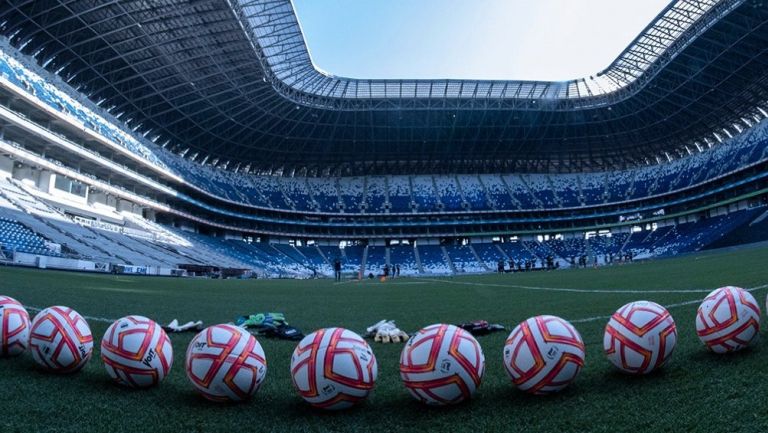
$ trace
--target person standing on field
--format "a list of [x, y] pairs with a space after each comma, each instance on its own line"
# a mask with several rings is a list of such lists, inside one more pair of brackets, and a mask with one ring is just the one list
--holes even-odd
[[335, 280], [337, 281], [341, 281], [341, 261], [337, 258], [336, 258], [333, 265], [335, 274]]

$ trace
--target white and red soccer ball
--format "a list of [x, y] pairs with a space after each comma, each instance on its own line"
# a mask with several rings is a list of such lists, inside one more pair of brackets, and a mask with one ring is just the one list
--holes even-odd
[[405, 386], [414, 398], [429, 405], [444, 405], [457, 404], [470, 398], [480, 385], [485, 368], [485, 359], [479, 343], [469, 332], [455, 326], [446, 324], [434, 324], [422, 329], [408, 341], [401, 354], [400, 361], [400, 373]]
[[170, 370], [173, 362], [173, 352], [170, 340], [164, 330], [155, 322], [145, 317], [132, 315], [119, 319], [108, 328], [101, 342], [101, 358], [110, 377], [119, 384], [133, 388], [146, 388], [156, 385], [162, 381]]
[[344, 328], [324, 328], [309, 334], [300, 341], [292, 354], [290, 368], [294, 386], [302, 398], [314, 407], [332, 410], [348, 408], [364, 400], [374, 387], [378, 372], [377, 361], [370, 347], [364, 339], [357, 334]]
[[232, 325], [215, 325], [205, 329], [196, 335], [189, 344], [186, 354], [186, 374], [196, 389], [207, 399], [221, 402], [246, 400], [256, 393], [265, 379], [267, 368], [266, 358], [263, 349], [255, 337], [242, 328]]
[[5, 296], [0, 296], [0, 357], [16, 356], [24, 352], [28, 346], [30, 329], [30, 321], [28, 313], [20, 303], [11, 297]]
[[40, 366], [49, 371], [59, 373], [69, 373], [79, 371], [88, 362], [92, 355], [93, 345], [93, 339], [90, 328], [84, 318], [73, 309], [61, 306], [52, 306], [41, 311], [32, 319], [30, 335], [30, 347], [33, 358]]
[[621, 371], [632, 374], [647, 374], [663, 366], [670, 358], [675, 348], [677, 340], [677, 332], [675, 323], [669, 312], [663, 307], [653, 302], [645, 301], [627, 303], [614, 313], [606, 326], [604, 336], [604, 351], [609, 361]]
[[727, 286], [715, 290], [706, 297], [698, 309], [695, 322], [697, 333], [701, 341], [712, 351], [716, 353], [724, 353], [736, 351], [746, 348], [756, 341], [759, 335], [760, 321], [760, 309], [756, 300], [751, 294], [742, 288]]
[[508, 336], [503, 351], [505, 368], [514, 385], [521, 390], [534, 394], [548, 394], [562, 390], [574, 380], [584, 365], [585, 349], [581, 336], [570, 323], [556, 316], [543, 315], [530, 318], [518, 325]]

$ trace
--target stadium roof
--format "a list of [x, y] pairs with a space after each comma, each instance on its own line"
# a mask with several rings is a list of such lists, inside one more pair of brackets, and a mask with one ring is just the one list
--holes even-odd
[[11, 0], [0, 3], [0, 32], [15, 45], [137, 130], [174, 150], [207, 163], [260, 170], [340, 173], [606, 169], [655, 162], [656, 158], [683, 155], [716, 140], [713, 133], [731, 133], [763, 116], [768, 94], [768, 4], [762, 0], [674, 0], [607, 69], [592, 76], [565, 82], [448, 80], [363, 80], [332, 76], [313, 68], [291, 0], [119, 0]]

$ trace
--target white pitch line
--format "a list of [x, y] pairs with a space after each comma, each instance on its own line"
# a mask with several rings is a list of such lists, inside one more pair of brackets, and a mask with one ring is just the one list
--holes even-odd
[[[570, 320], [571, 323], [585, 323], [589, 322], [607, 320], [613, 316], [595, 316], [587, 318], [580, 319]], [[670, 309], [689, 305], [694, 304], [701, 303], [704, 299], [696, 299], [694, 300], [686, 301], [677, 303], [669, 304], [664, 306], [666, 309]], [[768, 284], [764, 284], [756, 287], [745, 289], [750, 292], [766, 288], [768, 288]]]
[[653, 294], [690, 293], [709, 293], [714, 289], [684, 289], [678, 290], [672, 289], [668, 290], [664, 289], [639, 290], [595, 289], [582, 289], [560, 288], [506, 284], [481, 283], [460, 281], [456, 281], [436, 279], [415, 278], [421, 281], [427, 281], [458, 285], [509, 288], [517, 288], [526, 290], [537, 291], [565, 292], [576, 293], [591, 293], [622, 294], [645, 294], [649, 293]]
[[378, 284], [385, 284], [389, 286], [394, 285], [419, 285], [428, 284], [428, 281], [398, 281], [390, 279], [385, 283], [381, 283], [377, 278], [372, 280], [367, 278], [362, 280], [351, 280], [333, 283], [334, 286], [356, 283], [361, 284], [369, 283]]
[[394, 285], [420, 285], [429, 284], [428, 282], [424, 281], [420, 281], [400, 282], [390, 282], [392, 281], [385, 283], [389, 286]]
[[[107, 323], [112, 323], [116, 321], [118, 319], [110, 319], [101, 317], [87, 316], [81, 316], [88, 321], [100, 322]], [[44, 308], [35, 307], [31, 306], [26, 306], [25, 304], [24, 308], [31, 311], [36, 312], [42, 311]]]
[[[609, 316], [596, 316], [579, 319], [569, 320], [570, 323], [586, 323], [601, 320], [607, 320], [611, 318], [610, 314]], [[664, 307], [668, 309], [681, 307], [702, 302], [704, 299], [696, 299], [687, 301], [665, 305]], [[108, 323], [113, 323], [118, 319], [110, 319], [101, 317], [87, 316], [83, 316], [83, 318], [89, 321]], [[666, 292], [658, 291], [622, 291], [621, 293], [683, 293], [679, 291], [670, 291]], [[756, 291], [761, 289], [768, 288], [768, 284], [764, 284], [762, 285], [744, 289], [750, 292]], [[43, 308], [28, 306], [23, 306], [27, 309], [34, 312], [38, 312], [44, 309]], [[703, 292], [703, 290], [698, 290], [696, 291], [688, 291], [691, 292]], [[706, 290], [707, 294], [712, 290]], [[514, 286], [518, 288], [522, 286]]]

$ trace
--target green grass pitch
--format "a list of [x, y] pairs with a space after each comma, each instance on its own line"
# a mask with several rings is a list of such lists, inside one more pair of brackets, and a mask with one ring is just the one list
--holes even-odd
[[[239, 314], [263, 311], [284, 311], [289, 321], [307, 333], [321, 327], [342, 326], [360, 333], [372, 323], [385, 318], [394, 320], [408, 333], [435, 322], [455, 323], [482, 318], [511, 327], [532, 315], [553, 314], [573, 321], [587, 345], [586, 365], [572, 386], [556, 396], [532, 397], [514, 389], [502, 366], [502, 350], [506, 332], [478, 338], [486, 357], [487, 368], [483, 383], [472, 402], [438, 410], [424, 407], [410, 397], [399, 380], [398, 361], [402, 345], [371, 344], [379, 363], [379, 378], [373, 394], [363, 406], [341, 413], [322, 413], [307, 406], [293, 390], [289, 372], [290, 356], [295, 343], [259, 338], [269, 359], [265, 383], [253, 400], [243, 404], [211, 404], [195, 393], [184, 372], [184, 352], [193, 334], [173, 335], [174, 363], [170, 376], [157, 388], [134, 392], [112, 385], [101, 362], [98, 348], [108, 323], [89, 321], [95, 338], [94, 356], [84, 370], [77, 374], [60, 376], [39, 372], [28, 353], [20, 357], [0, 360], [0, 432], [63, 432], [108, 431], [145, 432], [246, 431], [259, 432], [322, 431], [388, 432], [397, 431], [548, 431], [745, 431], [768, 431], [768, 354], [766, 337], [753, 348], [733, 355], [717, 356], [706, 351], [695, 335], [694, 316], [699, 300], [715, 287], [731, 285], [753, 288], [768, 284], [768, 248], [760, 247], [599, 269], [426, 279], [406, 278], [389, 282], [275, 281], [231, 281], [133, 277], [0, 268], [0, 294], [12, 296], [29, 306], [42, 307], [58, 304], [73, 307], [83, 315], [115, 319], [127, 314], [141, 314], [159, 321], [202, 319], [207, 325], [232, 321]], [[646, 377], [629, 377], [616, 372], [602, 354], [602, 336], [607, 317], [625, 302], [644, 299], [668, 306], [677, 324], [680, 339], [670, 364], [659, 372]], [[753, 293], [763, 309], [767, 288], [758, 288]], [[575, 291], [546, 290], [549, 288], [580, 289]]]

